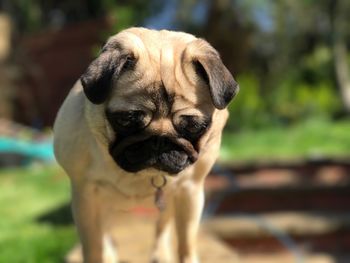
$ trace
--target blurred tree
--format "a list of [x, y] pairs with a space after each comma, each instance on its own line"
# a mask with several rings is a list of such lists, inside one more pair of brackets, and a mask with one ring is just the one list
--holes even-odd
[[[349, 27], [350, 2], [343, 0], [307, 0], [303, 1], [285, 0], [281, 1], [263, 0], [202, 0], [198, 1], [190, 0], [181, 0], [178, 9], [177, 24], [179, 28], [188, 30], [206, 38], [219, 50], [225, 63], [241, 82], [241, 92], [236, 101], [231, 108], [233, 121], [237, 121], [237, 115], [246, 116], [245, 121], [239, 117], [238, 123], [249, 121], [243, 125], [253, 126], [276, 122], [287, 123], [315, 116], [331, 117], [337, 115], [341, 111], [350, 112], [350, 79], [348, 47], [350, 42]], [[200, 19], [198, 19], [198, 9], [202, 10]]]
[[107, 16], [111, 16], [117, 20], [116, 24], [118, 29], [129, 26], [137, 25], [141, 25], [145, 18], [161, 10], [163, 3], [159, 0], [144, 1], [140, 0], [79, 0], [75, 1], [65, 0], [0, 0], [0, 9], [11, 16], [19, 33], [26, 33], [51, 28], [60, 28], [67, 24]]
[[348, 114], [350, 114], [350, 71], [348, 61], [348, 49], [347, 47], [349, 43], [349, 37], [350, 27], [349, 18], [348, 14], [350, 13], [350, 2], [345, 0], [341, 1], [337, 0], [329, 1], [330, 9], [330, 16], [332, 32], [331, 36], [331, 40], [333, 52], [334, 60], [335, 71], [337, 80], [342, 97], [344, 107]]
[[[289, 77], [291, 72], [299, 74], [298, 81], [308, 83], [316, 87], [321, 83], [329, 85], [329, 90], [336, 92], [335, 86], [339, 88], [339, 101], [343, 101], [343, 110], [350, 113], [350, 82], [347, 46], [349, 43], [349, 18], [347, 15], [350, 11], [350, 5], [349, 1], [339, 0], [317, 0], [299, 1], [286, 0], [276, 2], [276, 13], [279, 30], [277, 30], [275, 39], [279, 39], [282, 44], [282, 49], [275, 52], [274, 57], [279, 69], [275, 73], [285, 79]], [[315, 60], [306, 67], [304, 63], [311, 54], [322, 54], [322, 49], [324, 54], [329, 52], [331, 56], [329, 60], [325, 61], [323, 68], [319, 68], [320, 64]], [[300, 66], [295, 71], [291, 65]], [[336, 112], [339, 108], [333, 107]], [[327, 109], [332, 113], [332, 109]], [[272, 77], [274, 81], [277, 78]], [[334, 98], [330, 97], [330, 101]]]
[[226, 66], [234, 73], [239, 73], [249, 66], [249, 54], [251, 47], [251, 39], [253, 31], [252, 24], [247, 25], [241, 24], [242, 16], [240, 8], [237, 8], [237, 1], [223, 0], [204, 0], [200, 1], [188, 0], [179, 0], [175, 24], [179, 29], [191, 32], [208, 40], [215, 48], [219, 50]]

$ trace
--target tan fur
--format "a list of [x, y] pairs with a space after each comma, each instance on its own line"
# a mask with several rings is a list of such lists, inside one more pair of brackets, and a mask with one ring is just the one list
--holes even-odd
[[[82, 244], [85, 263], [115, 262], [115, 255], [105, 253], [102, 244], [106, 242], [109, 229], [117, 219], [114, 212], [125, 211], [140, 205], [153, 206], [155, 189], [151, 184], [151, 177], [162, 173], [169, 179], [164, 189], [167, 203], [165, 211], [160, 216], [154, 251], [152, 255], [152, 262], [176, 262], [175, 258], [166, 258], [168, 247], [165, 239], [169, 223], [174, 219], [178, 238], [178, 260], [183, 263], [198, 263], [196, 252], [196, 234], [204, 201], [203, 190], [204, 177], [208, 174], [218, 155], [222, 131], [228, 115], [227, 110], [219, 110], [214, 107], [207, 84], [197, 75], [190, 63], [193, 58], [206, 55], [200, 51], [213, 50], [208, 43], [189, 34], [169, 31], [155, 31], [139, 28], [130, 28], [110, 38], [109, 42], [117, 41], [132, 52], [138, 59], [135, 70], [126, 72], [113, 82], [114, 87], [107, 101], [99, 105], [93, 104], [86, 98], [80, 80], [75, 84], [59, 111], [54, 127], [55, 138], [54, 142], [57, 161], [65, 170], [71, 179], [73, 213]], [[174, 177], [170, 177], [164, 172], [151, 168], [132, 174], [121, 169], [109, 155], [108, 146], [117, 136], [106, 119], [104, 110], [128, 110], [141, 109], [147, 112], [152, 112], [158, 106], [157, 119], [151, 113], [145, 118], [149, 125], [146, 130], [153, 134], [172, 136], [177, 135], [173, 124], [182, 114], [200, 116], [204, 114], [212, 116], [212, 123], [209, 130], [203, 135], [199, 142], [199, 157], [197, 161]], [[172, 95], [174, 99], [172, 105], [168, 105], [160, 98], [150, 99], [159, 89], [158, 83], [162, 83], [166, 93]], [[131, 231], [131, 235], [139, 234]]]

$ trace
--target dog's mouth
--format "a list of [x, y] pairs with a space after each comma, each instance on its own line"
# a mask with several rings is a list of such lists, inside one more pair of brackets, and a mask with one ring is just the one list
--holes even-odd
[[153, 136], [146, 138], [136, 138], [129, 140], [122, 140], [111, 145], [110, 150], [110, 154], [120, 167], [125, 170], [134, 173], [149, 168], [154, 168], [166, 172], [171, 175], [175, 175], [177, 174], [196, 161], [198, 156], [198, 152], [194, 148], [191, 143], [184, 139], [174, 138], [163, 136]]

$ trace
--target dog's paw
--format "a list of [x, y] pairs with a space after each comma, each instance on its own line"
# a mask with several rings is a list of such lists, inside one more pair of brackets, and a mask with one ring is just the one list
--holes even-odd
[[165, 260], [155, 259], [151, 259], [150, 263], [175, 263], [175, 261], [169, 260]]
[[200, 263], [199, 259], [197, 254], [195, 253], [188, 255], [182, 255], [180, 252], [179, 258], [179, 262], [182, 263]]
[[175, 260], [174, 260], [170, 254], [166, 253], [154, 253], [152, 257], [151, 258], [150, 263], [174, 263], [177, 261]]
[[118, 256], [115, 244], [114, 244], [112, 239], [108, 236], [105, 236], [103, 240], [103, 263], [118, 263]]

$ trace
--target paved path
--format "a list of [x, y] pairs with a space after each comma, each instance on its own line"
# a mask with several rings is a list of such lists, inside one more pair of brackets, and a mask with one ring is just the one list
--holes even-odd
[[[149, 257], [154, 238], [154, 220], [150, 217], [143, 217], [135, 219], [123, 219], [120, 225], [115, 230], [115, 235], [118, 245], [118, 251], [120, 262], [125, 263], [149, 263]], [[204, 231], [201, 231], [198, 238], [198, 246], [201, 263], [238, 263], [237, 256], [231, 249], [212, 235]], [[78, 246], [67, 255], [67, 263], [81, 263], [80, 247]]]

